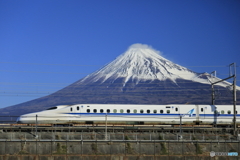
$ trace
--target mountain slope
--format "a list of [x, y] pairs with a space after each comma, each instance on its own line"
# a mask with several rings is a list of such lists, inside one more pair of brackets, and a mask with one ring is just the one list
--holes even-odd
[[[148, 80], [152, 81], [157, 80], [162, 81], [169, 80], [176, 83], [176, 79], [181, 79], [188, 80], [205, 84], [211, 84], [211, 82], [215, 82], [221, 79], [214, 77], [210, 77], [210, 75], [206, 73], [202, 74], [199, 74], [188, 69], [184, 67], [174, 63], [166, 59], [160, 55], [160, 52], [155, 50], [147, 45], [141, 44], [135, 44], [130, 46], [128, 50], [113, 61], [101, 69], [91, 74], [79, 81], [79, 83], [86, 83], [99, 82], [103, 83], [107, 80], [111, 79], [113, 83], [117, 78], [123, 78], [124, 80], [123, 86], [130, 80], [134, 81], [136, 84], [140, 81], [144, 81]], [[216, 85], [226, 87], [232, 84], [227, 82], [223, 82]], [[240, 90], [239, 86], [238, 89]]]
[[[181, 104], [189, 103], [196, 104], [210, 104], [211, 100], [211, 90], [210, 81], [215, 82], [221, 80], [216, 77], [212, 77], [207, 73], [199, 74], [168, 60], [161, 56], [159, 52], [146, 45], [138, 44], [133, 44], [127, 51], [99, 70], [72, 84], [50, 95], [17, 105], [1, 109], [0, 112], [4, 115], [17, 115], [42, 110], [57, 105], [84, 103], [96, 103], [131, 104], [172, 104], [170, 103]], [[232, 94], [228, 87], [231, 84], [225, 81], [215, 86], [218, 92], [218, 98], [216, 101], [217, 104], [232, 104]]]

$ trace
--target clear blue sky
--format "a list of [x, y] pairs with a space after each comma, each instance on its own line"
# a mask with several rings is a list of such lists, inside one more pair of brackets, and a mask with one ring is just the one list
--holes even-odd
[[[135, 43], [141, 43], [150, 45], [157, 50], [162, 51], [164, 57], [178, 64], [197, 72], [210, 72], [216, 70], [220, 78], [225, 78], [228, 73], [228, 69], [227, 65], [234, 62], [240, 66], [240, 0], [234, 0], [118, 0], [0, 0], [0, 108], [20, 103], [46, 95], [64, 87], [82, 78], [103, 66], [113, 60], [119, 55], [126, 51], [129, 46]], [[237, 66], [237, 74], [240, 75], [240, 67]]]

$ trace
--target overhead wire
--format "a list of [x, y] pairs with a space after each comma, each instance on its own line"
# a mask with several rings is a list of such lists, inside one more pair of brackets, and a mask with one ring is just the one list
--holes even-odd
[[18, 71], [14, 70], [16, 71], [12, 70], [0, 70], [0, 72], [19, 72], [32, 73], [42, 73], [55, 74], [89, 74], [87, 73], [77, 73], [63, 72], [46, 72], [32, 71]]
[[103, 66], [101, 65], [83, 65], [69, 64], [61, 64], [47, 63], [49, 64], [43, 63], [30, 63], [16, 62], [0, 62], [0, 63], [5, 64], [20, 64], [35, 65], [50, 65], [55, 66], [53, 65], [58, 66], [85, 66], [83, 67], [88, 66]]
[[[61, 86], [65, 85], [63, 86], [68, 86], [74, 84], [73, 82], [72, 84], [66, 83], [14, 83], [14, 82], [12, 83], [0, 82], [0, 85], [13, 86], [11, 85], [18, 86], [18, 85], [25, 86]], [[126, 87], [126, 84], [132, 84], [134, 83], [136, 85], [134, 86], [141, 85], [149, 84], [154, 85], [160, 85], [162, 84], [160, 80], [159, 82], [137, 82], [139, 83], [132, 82], [132, 83], [130, 82], [126, 82], [125, 85]], [[189, 81], [183, 82], [178, 82], [174, 83], [173, 81], [163, 81], [165, 85], [166, 84], [176, 84], [177, 87], [177, 84], [183, 84], [194, 83]], [[105, 84], [104, 88], [106, 86], [108, 86], [122, 84], [124, 83], [114, 82], [115, 83], [110, 82], [112, 83]], [[99, 86], [97, 85], [102, 83], [95, 83], [97, 84], [93, 84], [89, 85], [88, 83], [88, 86]], [[85, 84], [81, 83], [76, 84], [79, 86], [85, 86]], [[240, 81], [240, 80], [236, 80], [239, 81]]]
[[[94, 64], [96, 65], [89, 64], [91, 65], [87, 64], [89, 65], [82, 64], [84, 65], [74, 64], [64, 64], [48, 63], [32, 63], [16, 62], [8, 62], [0, 61], [0, 65], [1, 63], [4, 64], [20, 64], [35, 65], [49, 65], [64, 66], [104, 66], [102, 65], [103, 64], [99, 65]], [[183, 66], [186, 67], [229, 67], [229, 65], [217, 65], [215, 66]], [[240, 66], [236, 65], [236, 67], [240, 67]]]
[[[189, 89], [198, 90], [207, 89], [205, 88], [199, 88], [196, 86], [191, 87], [187, 86], [178, 86], [174, 87], [166, 86], [131, 86], [111, 86], [111, 85], [109, 86], [87, 85], [88, 88], [91, 87], [98, 89], [115, 89], [119, 88], [128, 89], [134, 89], [137, 87], [139, 91], [140, 90], [146, 89], [150, 90], [157, 89], [163, 89], [167, 91], [173, 91], [179, 89], [177, 90], [185, 89]], [[43, 91], [50, 92], [62, 89], [70, 86], [71, 85], [65, 86], [33, 86], [23, 87], [21, 86], [12, 88], [10, 87], [4, 86], [3, 88], [0, 84], [0, 91], [7, 91], [11, 90], [15, 91], [22, 90], [26, 90], [33, 91], [31, 90]], [[82, 89], [86, 88], [85, 87], [84, 85], [78, 85], [77, 88]], [[216, 85], [215, 84], [215, 88], [219, 88], [222, 86]], [[232, 88], [232, 86], [230, 85], [227, 87]], [[210, 85], [209, 88], [210, 89], [211, 89]], [[153, 85], [152, 83], [151, 85]], [[42, 88], [39, 88], [40, 87]]]
[[[177, 92], [183, 92], [182, 94], [187, 91], [190, 92], [195, 92], [195, 93], [204, 91], [205, 92], [211, 92], [210, 86], [209, 88], [198, 88], [194, 87], [188, 88], [170, 88], [172, 87], [161, 89], [162, 88], [150, 87], [143, 87], [143, 88], [136, 90], [131, 90], [131, 88], [127, 88], [128, 90], [127, 92], [123, 91], [115, 94], [120, 94], [123, 92], [125, 92], [127, 94], [137, 94], [142, 93], [140, 94], [147, 93], [151, 94], [153, 93], [162, 94], [160, 93], [169, 94], [173, 94], [172, 92], [176, 93]], [[65, 90], [67, 91], [62, 90], [61, 93], [57, 93], [57, 91], [49, 90], [41, 90], [35, 89], [27, 91], [19, 90], [8, 90], [4, 89], [6, 90], [0, 90], [0, 94], [4, 95], [9, 94], [29, 94], [27, 95], [32, 94], [55, 94], [67, 96], [68, 95], [73, 96], [75, 93], [71, 91]], [[103, 92], [109, 91], [109, 88], [102, 88], [102, 86], [98, 87], [96, 87], [95, 90], [100, 88], [102, 93], [93, 93], [89, 95], [96, 95], [107, 94]], [[226, 91], [225, 89], [221, 88], [216, 88], [216, 90], [217, 92]], [[84, 95], [88, 94], [90, 93], [85, 93]], [[110, 90], [111, 91], [112, 91], [111, 87]]]
[[[16, 85], [25, 86], [44, 87], [50, 87], [54, 88], [55, 86], [53, 85], [60, 85], [55, 87], [59, 89], [57, 90], [60, 90], [59, 87], [66, 87], [70, 85], [71, 84], [65, 83], [10, 83], [0, 82], [0, 85], [5, 85], [3, 86], [12, 85], [18, 86]], [[43, 65], [62, 66], [75, 66], [79, 67], [79, 66], [83, 67], [98, 66], [103, 66], [101, 65], [84, 65], [66, 64], [53, 64], [35, 63], [31, 63], [13, 62], [0, 62], [2, 64], [17, 64], [36, 65]], [[18, 72], [35, 73], [39, 73], [58, 74], [92, 74], [90, 73], [79, 73], [61, 72], [46, 72], [32, 71], [28, 71], [4, 70], [0, 70], [0, 72]], [[41, 89], [41, 93], [37, 92], [37, 93], [31, 91], [27, 93], [24, 93], [25, 94], [51, 94], [57, 91], [44, 92], [43, 93]], [[230, 67], [226, 65], [227, 66], [185, 66], [188, 67]], [[186, 84], [191, 83], [193, 82], [177, 82], [177, 84]], [[141, 88], [151, 89], [152, 88], [157, 88], [155, 87], [145, 87], [141, 86]], [[136, 85], [149, 84], [149, 82], [144, 83], [140, 82]], [[164, 83], [166, 84], [171, 83], [175, 83], [171, 81], [166, 81]], [[5, 96], [8, 92], [5, 87], [5, 90], [3, 90]], [[190, 88], [193, 89], [195, 91], [202, 90], [204, 89]], [[17, 88], [20, 90], [25, 90], [30, 88]], [[108, 86], [109, 88], [114, 87], [116, 86], [111, 86], [111, 82]], [[167, 92], [170, 91], [177, 91], [175, 90], [165, 90], [167, 89], [163, 90]], [[24, 92], [18, 93], [15, 91], [12, 93], [19, 94], [24, 94], [22, 93]], [[222, 74], [217, 73], [217, 75], [229, 75], [227, 74]], [[106, 88], [106, 86], [100, 86], [102, 87], [97, 86], [100, 88]], [[151, 83], [151, 85], [158, 84], [160, 83]], [[174, 87], [164, 87], [167, 88], [176, 88]], [[116, 84], [123, 84], [121, 83], [113, 83]], [[188, 75], [186, 74], [180, 74], [183, 75]], [[93, 87], [96, 85], [92, 85]], [[162, 90], [158, 90], [161, 91], [162, 93]], [[78, 85], [81, 86], [81, 84]], [[2, 94], [1, 91], [0, 94]], [[235, 66], [238, 67], [240, 66]]]

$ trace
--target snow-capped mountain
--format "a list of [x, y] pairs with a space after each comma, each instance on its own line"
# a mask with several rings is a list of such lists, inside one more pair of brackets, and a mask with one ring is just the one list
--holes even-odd
[[[126, 51], [114, 60], [97, 71], [74, 83], [50, 95], [27, 102], [6, 108], [0, 109], [0, 115], [18, 115], [43, 110], [56, 105], [94, 103], [100, 103], [105, 104], [109, 103], [116, 104], [183, 104], [187, 103], [196, 104], [211, 104], [211, 83], [221, 80], [219, 78], [210, 76], [208, 73], [197, 73], [170, 61], [163, 57], [160, 52], [147, 45], [141, 44], [133, 44]], [[231, 84], [225, 81], [215, 85], [217, 98], [215, 102], [217, 104], [232, 104], [232, 91], [228, 89]], [[237, 96], [238, 100], [240, 98], [239, 93], [240, 87], [237, 87], [238, 92]]]
[[[103, 83], [108, 80], [112, 81], [112, 84], [116, 80], [120, 78], [124, 78], [123, 87], [129, 81], [134, 81], [137, 85], [139, 81], [152, 81], [157, 80], [162, 81], [169, 80], [177, 84], [175, 79], [181, 79], [188, 80], [205, 84], [210, 84], [214, 82], [221, 80], [216, 77], [211, 77], [208, 73], [200, 74], [192, 71], [184, 67], [174, 63], [168, 60], [161, 56], [161, 52], [156, 50], [149, 46], [145, 44], [132, 44], [125, 53], [122, 54], [113, 61], [99, 70], [89, 75], [78, 82], [79, 83], [88, 83], [99, 82]], [[217, 84], [217, 85], [221, 86], [226, 87], [230, 86], [231, 84], [227, 82], [222, 82]]]

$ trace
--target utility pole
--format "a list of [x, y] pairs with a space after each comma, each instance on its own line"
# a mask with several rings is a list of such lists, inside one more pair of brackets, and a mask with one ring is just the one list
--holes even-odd
[[107, 141], [108, 140], [107, 135], [107, 114], [106, 112], [105, 119], [105, 140]]
[[212, 89], [212, 105], [215, 105], [215, 96], [214, 85], [211, 85]]
[[[233, 116], [234, 114], [233, 119], [233, 128], [234, 126], [233, 134], [235, 135], [237, 134], [236, 119], [236, 63], [233, 63], [229, 65], [229, 77], [226, 78], [213, 83], [211, 83], [212, 93], [212, 105], [216, 104], [215, 103], [215, 97], [214, 84], [216, 84], [220, 82], [224, 81], [228, 79], [233, 78], [233, 85], [232, 83], [233, 89], [233, 113], [234, 111]], [[213, 72], [210, 74], [214, 73], [216, 74], [215, 70], [214, 72]], [[233, 67], [233, 72], [232, 70]], [[215, 76], [216, 78], [216, 75]]]
[[178, 138], [182, 140], [182, 116], [184, 115], [180, 114], [180, 136]]
[[38, 138], [37, 131], [38, 119], [37, 121], [38, 115], [36, 113], [36, 118], [35, 131], [35, 138], [37, 139]]
[[[214, 84], [211, 85], [212, 91], [212, 105], [215, 105], [215, 95]], [[211, 73], [211, 79], [213, 74], [214, 77], [216, 77], [216, 71], [214, 71]]]
[[236, 118], [236, 113], [237, 115], [236, 110], [236, 64], [234, 63], [230, 64], [233, 65], [234, 69], [234, 73], [233, 76], [234, 74], [233, 81], [233, 104], [234, 116], [233, 120], [234, 126], [234, 135], [238, 134], [237, 133]]

